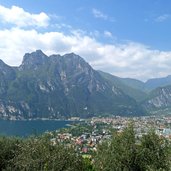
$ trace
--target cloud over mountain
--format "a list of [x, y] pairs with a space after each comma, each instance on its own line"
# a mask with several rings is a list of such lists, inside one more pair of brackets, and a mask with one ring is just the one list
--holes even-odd
[[[53, 30], [53, 31], [46, 29], [42, 32], [37, 28], [42, 27], [51, 26], [51, 20], [50, 15], [43, 12], [36, 14], [32, 14], [17, 6], [12, 6], [11, 8], [7, 8], [3, 6], [0, 6], [0, 13], [1, 23], [9, 23], [13, 26], [4, 27], [4, 29], [0, 29], [0, 40], [4, 40], [0, 42], [0, 58], [10, 65], [16, 66], [21, 64], [22, 57], [25, 52], [29, 52], [33, 51], [37, 49], [42, 49], [46, 54], [58, 53], [63, 54], [67, 53], [72, 52], [76, 53], [84, 57], [95, 69], [99, 69], [119, 76], [126, 77], [131, 77], [140, 79], [145, 80], [152, 77], [156, 77], [165, 76], [171, 73], [170, 64], [171, 66], [171, 51], [162, 51], [155, 49], [153, 49], [143, 44], [137, 42], [129, 41], [123, 41], [120, 43], [115, 42], [111, 43], [102, 42], [89, 34], [89, 33], [82, 31], [74, 30], [72, 27], [67, 33], [62, 30]], [[109, 32], [101, 33], [109, 37], [113, 35]], [[34, 28], [29, 28], [29, 26], [38, 26]]]

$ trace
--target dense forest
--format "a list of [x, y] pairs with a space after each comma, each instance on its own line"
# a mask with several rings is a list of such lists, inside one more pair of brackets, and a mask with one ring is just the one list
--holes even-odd
[[86, 158], [79, 154], [75, 150], [72, 146], [66, 146], [58, 142], [53, 144], [48, 135], [45, 135], [37, 137], [30, 137], [25, 139], [13, 137], [0, 137], [0, 170], [9, 171], [18, 171], [22, 170], [27, 171], [39, 171], [37, 170], [46, 171], [89, 171], [162, 171], [167, 171], [171, 170], [171, 161], [170, 163], [171, 155], [171, 145], [167, 139], [157, 136], [154, 131], [151, 131], [145, 135], [140, 138], [136, 138], [133, 126], [130, 126], [121, 133], [113, 133], [112, 139], [105, 141], [98, 146], [97, 151], [93, 153], [91, 158]]

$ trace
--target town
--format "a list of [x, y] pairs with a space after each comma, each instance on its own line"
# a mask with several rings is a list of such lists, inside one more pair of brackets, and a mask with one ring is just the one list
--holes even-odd
[[67, 146], [75, 148], [76, 151], [82, 154], [87, 156], [91, 156], [91, 154], [97, 150], [97, 148], [98, 144], [104, 142], [102, 141], [110, 140], [112, 136], [116, 133], [118, 134], [122, 132], [128, 125], [133, 124], [134, 129], [136, 137], [140, 138], [145, 134], [146, 134], [150, 131], [155, 131], [155, 133], [161, 137], [164, 137], [171, 141], [171, 116], [153, 116], [131, 117], [127, 117], [115, 116], [113, 117], [94, 117], [90, 119], [87, 119], [83, 120], [78, 118], [74, 118], [77, 122], [69, 127], [57, 131], [52, 134], [53, 133], [49, 133], [54, 136], [51, 140], [54, 145], [58, 142], [67, 145]]

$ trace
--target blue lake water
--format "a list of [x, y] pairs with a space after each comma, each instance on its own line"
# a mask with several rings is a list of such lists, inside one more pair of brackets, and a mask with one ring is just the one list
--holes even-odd
[[4, 120], [0, 120], [0, 135], [15, 136], [25, 137], [31, 135], [36, 134], [40, 134], [47, 131], [54, 131], [58, 129], [67, 127], [68, 125], [66, 124], [70, 124], [74, 122], [72, 121], [66, 121], [48, 120], [41, 120], [23, 121], [14, 121]]

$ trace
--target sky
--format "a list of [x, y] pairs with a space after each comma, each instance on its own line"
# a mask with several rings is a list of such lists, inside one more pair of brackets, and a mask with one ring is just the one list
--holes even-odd
[[120, 77], [129, 77], [138, 79], [144, 81], [151, 78], [160, 77], [164, 77], [171, 74], [171, 0], [82, 0], [30, 0], [26, 1], [22, 0], [0, 0], [0, 58], [7, 64], [11, 66], [19, 66], [25, 53], [34, 51], [40, 48], [46, 55], [57, 54], [62, 54], [74, 52], [84, 58], [94, 69], [104, 71]]

